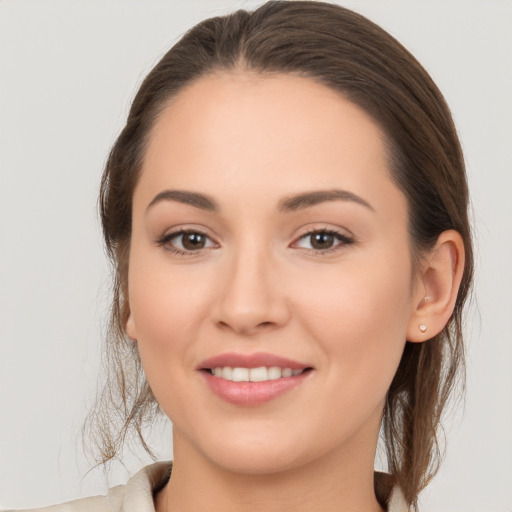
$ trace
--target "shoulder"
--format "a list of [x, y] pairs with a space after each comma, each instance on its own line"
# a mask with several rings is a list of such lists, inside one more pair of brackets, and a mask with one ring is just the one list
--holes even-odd
[[381, 506], [388, 512], [411, 512], [401, 490], [396, 484], [395, 480], [391, 474], [375, 471], [374, 474], [374, 487], [377, 498]]
[[401, 491], [399, 487], [394, 487], [391, 492], [391, 494], [388, 503], [388, 512], [409, 512], [409, 508]]
[[159, 462], [145, 467], [129, 479], [125, 485], [121, 485], [111, 488], [107, 495], [85, 498], [43, 508], [9, 511], [7, 510], [2, 512], [154, 512], [154, 505], [153, 496], [168, 480], [172, 466], [171, 462]]

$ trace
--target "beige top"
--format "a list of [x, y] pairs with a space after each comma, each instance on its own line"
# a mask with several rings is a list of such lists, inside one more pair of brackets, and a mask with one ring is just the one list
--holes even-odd
[[[125, 485], [121, 485], [111, 488], [106, 496], [98, 496], [85, 498], [43, 508], [21, 510], [17, 512], [155, 512], [154, 501], [153, 497], [168, 481], [172, 467], [170, 462], [158, 462], [145, 467], [129, 479]], [[409, 512], [398, 487], [392, 491], [388, 506], [388, 512]]]

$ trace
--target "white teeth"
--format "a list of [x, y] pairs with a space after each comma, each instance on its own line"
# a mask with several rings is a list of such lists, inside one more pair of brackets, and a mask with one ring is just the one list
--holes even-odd
[[[290, 377], [293, 375], [293, 371], [289, 368], [283, 368], [281, 372], [281, 376], [284, 377]], [[296, 370], [300, 372], [302, 370]]]
[[268, 370], [268, 378], [269, 380], [273, 380], [281, 378], [281, 373], [282, 375], [281, 368], [277, 367], [270, 367]]
[[268, 372], [266, 367], [260, 367], [258, 368], [254, 368], [250, 369], [249, 373], [249, 377], [250, 381], [255, 382], [259, 382], [268, 380]]
[[292, 370], [291, 368], [269, 367], [248, 368], [238, 367], [217, 367], [212, 369], [213, 376], [224, 378], [222, 379], [238, 382], [260, 382], [295, 376], [300, 374], [305, 370]]
[[222, 378], [226, 379], [227, 380], [233, 380], [233, 369], [230, 367], [226, 367], [222, 368]]
[[248, 368], [244, 368], [236, 367], [237, 368], [233, 368], [232, 375], [232, 380], [236, 382], [249, 381], [249, 370]]

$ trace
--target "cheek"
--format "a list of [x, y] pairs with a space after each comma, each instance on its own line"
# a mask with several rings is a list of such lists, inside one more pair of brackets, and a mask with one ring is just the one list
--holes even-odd
[[403, 272], [410, 264], [408, 258], [385, 265], [348, 264], [326, 270], [323, 276], [316, 275], [309, 283], [304, 283], [293, 292], [301, 297], [300, 316], [306, 324], [306, 328], [320, 345], [324, 362], [330, 373], [330, 379], [334, 382], [342, 377], [344, 388], [353, 391], [344, 396], [361, 397], [361, 393], [375, 393], [377, 398], [385, 395], [398, 366], [404, 348], [410, 309], [410, 272]]
[[302, 315], [329, 331], [335, 331], [339, 329], [348, 334], [352, 331], [356, 334], [359, 329], [387, 333], [405, 332], [405, 323], [410, 307], [410, 280], [404, 271], [398, 264], [390, 265], [363, 265], [355, 264], [329, 268], [309, 275], [303, 273], [292, 295], [300, 297], [304, 310], [311, 313]]
[[159, 279], [156, 274], [138, 284], [137, 279], [133, 279], [130, 289], [130, 304], [137, 328], [137, 334], [139, 341], [150, 340], [155, 344], [166, 346], [174, 346], [185, 341], [182, 337], [182, 333], [187, 331], [193, 320], [199, 313], [197, 306], [201, 296], [200, 291], [196, 287], [186, 286], [173, 279]]
[[163, 404], [176, 399], [178, 394], [172, 392], [187, 373], [193, 370], [195, 358], [193, 353], [194, 343], [197, 336], [197, 326], [201, 323], [204, 316], [204, 309], [201, 304], [205, 295], [205, 283], [179, 267], [173, 269], [165, 261], [165, 256], [155, 258], [154, 253], [146, 253], [136, 248], [132, 254], [129, 272], [129, 299], [132, 318], [135, 326], [138, 349], [147, 379], [158, 401]]
[[204, 272], [192, 264], [177, 265], [170, 262], [170, 255], [163, 249], [157, 249], [144, 239], [141, 234], [134, 233], [133, 239], [137, 241], [132, 243], [128, 279], [128, 289], [130, 308], [136, 327], [138, 340], [147, 340], [163, 349], [170, 348], [187, 342], [182, 335], [197, 322], [197, 318], [203, 314], [201, 306], [210, 287]]

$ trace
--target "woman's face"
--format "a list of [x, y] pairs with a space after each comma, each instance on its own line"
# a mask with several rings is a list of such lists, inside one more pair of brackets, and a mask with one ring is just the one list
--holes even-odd
[[173, 422], [175, 456], [199, 457], [229, 470], [246, 473], [274, 472], [329, 457], [350, 457], [372, 461], [385, 396], [400, 360], [416, 299], [407, 224], [406, 198], [392, 182], [382, 134], [369, 115], [334, 91], [307, 78], [285, 75], [264, 76], [243, 72], [206, 76], [180, 92], [164, 110], [153, 130], [133, 200], [133, 221], [128, 280], [130, 313], [126, 332], [137, 341], [146, 376], [160, 405]]

